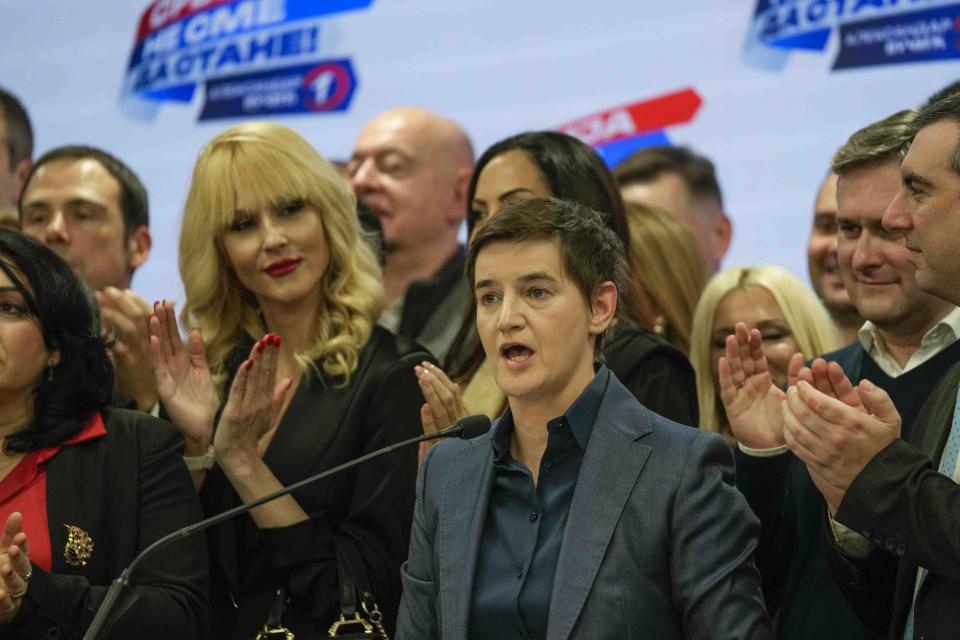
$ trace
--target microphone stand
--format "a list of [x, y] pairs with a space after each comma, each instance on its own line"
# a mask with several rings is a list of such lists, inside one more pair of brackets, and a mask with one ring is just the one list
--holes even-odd
[[124, 587], [130, 585], [130, 577], [135, 568], [146, 558], [162, 547], [220, 523], [303, 487], [369, 460], [392, 452], [409, 445], [437, 438], [454, 437], [473, 438], [489, 430], [490, 420], [485, 416], [478, 415], [464, 418], [453, 425], [436, 433], [412, 438], [382, 448], [302, 480], [276, 491], [192, 524], [164, 536], [155, 541], [138, 554], [130, 564], [111, 584], [99, 608], [85, 634], [82, 640], [95, 640], [106, 621], [108, 615]]

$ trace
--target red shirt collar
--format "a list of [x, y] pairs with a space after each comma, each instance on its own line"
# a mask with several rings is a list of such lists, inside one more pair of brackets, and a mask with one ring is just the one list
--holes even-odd
[[39, 453], [37, 464], [41, 464], [56, 455], [62, 447], [94, 439], [106, 435], [106, 431], [103, 423], [101, 413], [95, 412], [89, 422], [78, 432], [70, 438], [59, 445], [43, 449], [38, 452]]

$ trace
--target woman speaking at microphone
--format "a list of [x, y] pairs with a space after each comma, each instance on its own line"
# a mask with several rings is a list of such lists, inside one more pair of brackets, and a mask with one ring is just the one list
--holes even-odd
[[[22, 234], [0, 229], [0, 436], [3, 442], [0, 463], [0, 638], [81, 638], [111, 583], [145, 547], [164, 535], [198, 520], [202, 512], [181, 459], [182, 441], [174, 428], [143, 413], [107, 407], [113, 388], [113, 371], [93, 301], [72, 269], [51, 250]], [[107, 625], [101, 638], [152, 640], [203, 637], [207, 626], [207, 555], [202, 536], [176, 542], [148, 558], [132, 575], [132, 585]]]
[[[180, 269], [187, 299], [180, 320], [190, 332], [186, 345], [181, 344], [171, 303], [159, 304], [151, 324], [154, 369], [163, 406], [185, 435], [187, 458], [209, 516], [374, 450], [420, 433], [419, 408], [424, 401], [412, 369], [429, 354], [376, 325], [384, 300], [377, 260], [360, 235], [353, 198], [329, 164], [302, 137], [280, 125], [257, 122], [238, 125], [215, 137], [200, 153], [185, 206], [180, 241]], [[325, 634], [341, 612], [341, 590], [377, 604], [390, 628], [400, 599], [399, 567], [407, 552], [417, 461], [416, 448], [407, 448], [268, 503], [210, 530], [215, 637], [250, 640], [267, 622], [290, 629], [299, 640]]]

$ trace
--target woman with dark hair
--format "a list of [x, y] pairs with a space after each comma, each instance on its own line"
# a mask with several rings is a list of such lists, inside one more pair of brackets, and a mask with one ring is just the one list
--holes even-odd
[[[600, 157], [590, 146], [566, 134], [544, 131], [522, 133], [497, 142], [483, 153], [477, 163], [469, 186], [467, 225], [471, 237], [505, 205], [537, 197], [554, 197], [579, 203], [604, 215], [607, 226], [615, 232], [629, 253], [630, 237], [624, 203], [612, 175]], [[684, 354], [642, 324], [645, 315], [632, 278], [622, 295], [609, 340], [603, 350], [607, 365], [640, 402], [650, 409], [682, 424], [696, 425], [698, 416], [693, 369]], [[499, 415], [505, 407], [505, 398], [493, 383], [475, 327], [475, 303], [468, 308], [445, 364], [449, 377], [438, 368], [424, 365], [416, 369], [427, 403], [420, 414], [426, 431], [444, 427], [468, 413], [485, 413], [491, 417]]]
[[[81, 281], [63, 260], [40, 243], [16, 232], [0, 229], [0, 437], [4, 438], [0, 460], [0, 520], [5, 524], [0, 540], [0, 636], [22, 638], [79, 638], [91, 621], [111, 581], [151, 542], [200, 518], [201, 510], [180, 457], [182, 441], [172, 427], [145, 414], [108, 407], [113, 387], [113, 370], [94, 307]], [[104, 637], [116, 638], [202, 637], [206, 628], [207, 554], [202, 536], [178, 542], [148, 558], [134, 575], [133, 597]]]

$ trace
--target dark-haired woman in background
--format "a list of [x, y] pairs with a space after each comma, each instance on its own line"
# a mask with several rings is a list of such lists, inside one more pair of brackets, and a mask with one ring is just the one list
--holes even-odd
[[[555, 197], [576, 202], [605, 214], [607, 226], [615, 232], [629, 252], [630, 238], [624, 204], [611, 173], [597, 153], [582, 141], [561, 133], [545, 131], [522, 133], [497, 142], [485, 151], [477, 162], [469, 187], [467, 224], [470, 237], [505, 205], [537, 197]], [[630, 290], [623, 292], [610, 340], [603, 349], [606, 364], [639, 401], [651, 410], [682, 424], [696, 425], [698, 419], [694, 372], [684, 354], [642, 324], [645, 314], [633, 281]], [[449, 377], [437, 367], [421, 366], [417, 371], [427, 402], [421, 413], [425, 431], [442, 428], [468, 413], [483, 413], [495, 418], [505, 407], [505, 398], [494, 383], [475, 329], [475, 306], [471, 304], [445, 363]]]
[[[181, 459], [182, 440], [172, 427], [144, 413], [108, 408], [113, 388], [113, 371], [93, 306], [80, 280], [61, 258], [29, 237], [0, 229], [0, 436], [4, 437], [0, 460], [0, 521], [5, 525], [0, 540], [0, 638], [79, 638], [88, 626], [111, 581], [151, 542], [200, 518], [200, 507]], [[105, 637], [151, 639], [202, 637], [206, 627], [207, 555], [202, 535], [178, 542], [148, 558], [133, 577], [135, 596]]]

